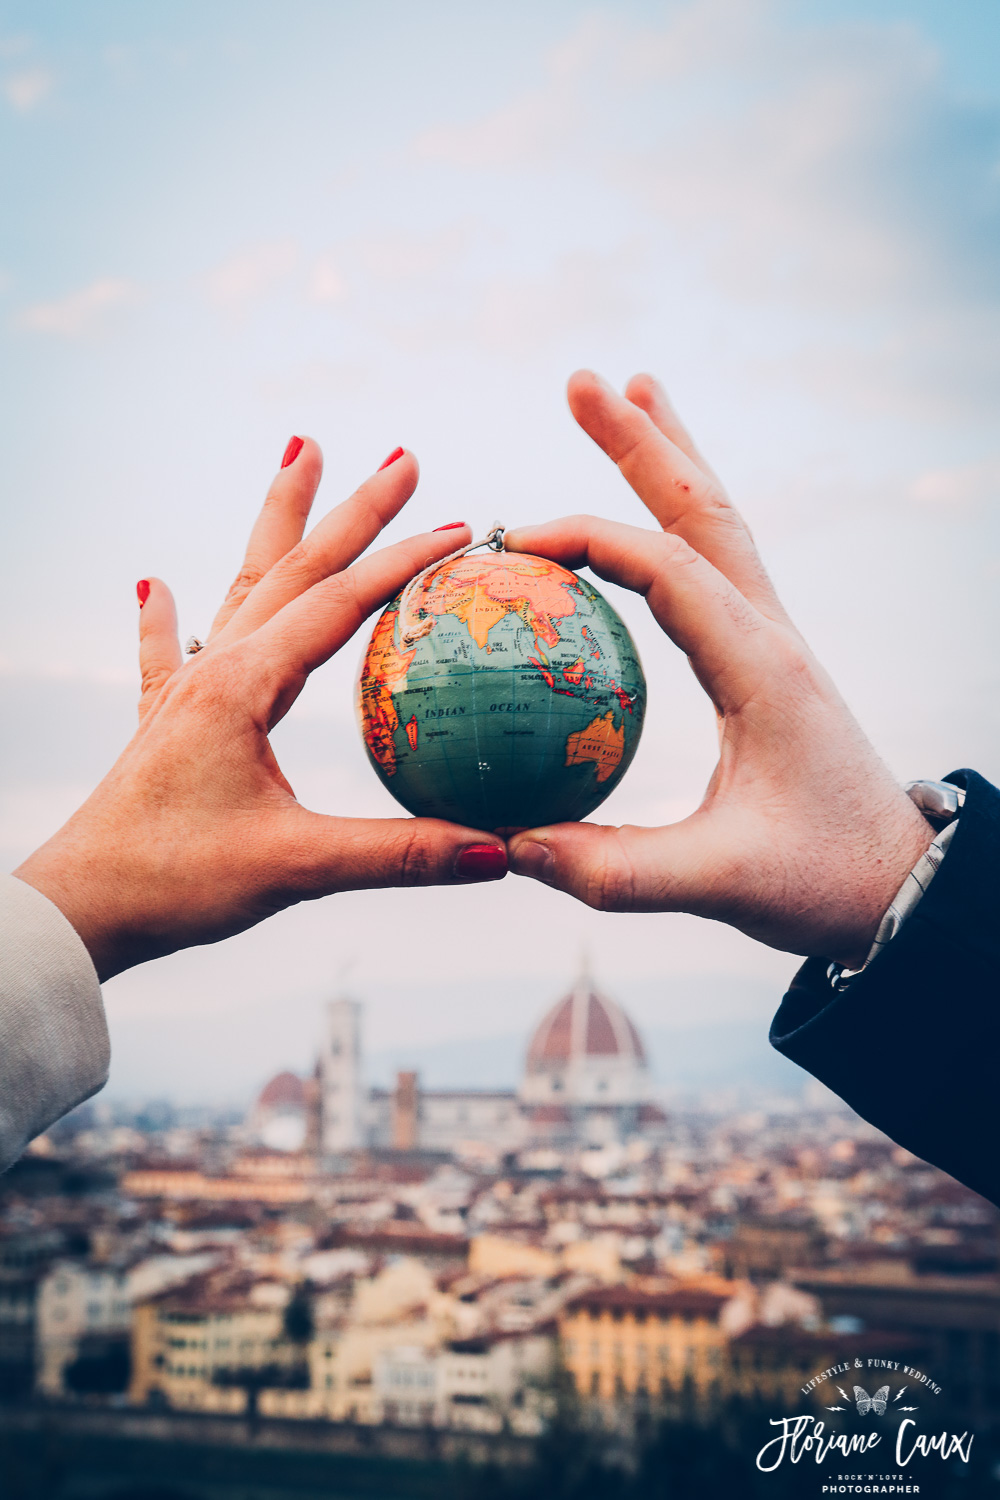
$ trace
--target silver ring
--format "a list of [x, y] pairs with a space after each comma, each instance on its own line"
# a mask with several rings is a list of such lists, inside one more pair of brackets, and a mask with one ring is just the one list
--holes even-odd
[[186, 654], [193, 655], [204, 649], [205, 643], [194, 635], [190, 635], [186, 641], [184, 649]]

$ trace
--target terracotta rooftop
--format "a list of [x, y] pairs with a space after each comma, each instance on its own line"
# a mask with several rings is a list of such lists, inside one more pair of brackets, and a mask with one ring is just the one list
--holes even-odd
[[545, 1066], [579, 1057], [623, 1057], [644, 1065], [646, 1059], [643, 1044], [632, 1022], [618, 1004], [595, 989], [585, 973], [565, 997], [556, 1003], [537, 1027], [528, 1050], [528, 1067]]
[[643, 1313], [658, 1316], [691, 1316], [714, 1317], [729, 1299], [728, 1294], [695, 1287], [679, 1287], [673, 1290], [648, 1291], [627, 1284], [594, 1288], [571, 1299], [567, 1305], [567, 1311], [586, 1311], [595, 1317], [604, 1311], [615, 1313]]
[[303, 1080], [290, 1071], [283, 1071], [273, 1077], [263, 1088], [258, 1098], [257, 1104], [259, 1108], [274, 1108], [305, 1109], [305, 1092]]

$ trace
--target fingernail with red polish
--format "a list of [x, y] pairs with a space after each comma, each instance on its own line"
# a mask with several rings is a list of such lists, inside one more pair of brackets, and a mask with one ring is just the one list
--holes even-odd
[[379, 471], [388, 467], [402, 457], [405, 450], [401, 447], [396, 447], [379, 466]]
[[298, 456], [304, 445], [304, 439], [298, 436], [293, 436], [288, 443], [283, 456], [281, 464], [282, 469], [286, 468], [292, 464]]
[[506, 850], [501, 846], [487, 845], [474, 845], [466, 848], [458, 856], [455, 863], [455, 874], [461, 879], [471, 882], [498, 880], [507, 874]]
[[433, 529], [437, 532], [460, 528], [464, 527], [467, 524], [463, 521], [448, 523]]
[[149, 596], [151, 586], [149, 580], [143, 579], [138, 582], [136, 586], [137, 597], [138, 597], [140, 609], [143, 607]]

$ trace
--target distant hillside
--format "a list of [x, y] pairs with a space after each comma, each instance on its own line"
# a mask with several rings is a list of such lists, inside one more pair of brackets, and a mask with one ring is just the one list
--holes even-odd
[[[643, 1033], [657, 1085], [672, 1092], [693, 1092], [748, 1087], [786, 1093], [800, 1093], [807, 1076], [768, 1045], [766, 1025], [751, 1022], [700, 1025], [684, 1028], [645, 1028]], [[425, 1087], [514, 1087], [521, 1075], [526, 1038], [517, 1034], [383, 1049], [367, 1057], [367, 1071], [371, 1083], [389, 1086], [399, 1068], [416, 1068]]]
[[[324, 995], [296, 991], [247, 1004], [236, 989], [220, 995], [197, 1016], [163, 1007], [119, 1013], [112, 992], [108, 1006], [112, 1045], [111, 1098], [168, 1098], [179, 1104], [244, 1105], [270, 1076], [286, 1067], [303, 1074], [312, 1067], [322, 1032]], [[510, 1087], [520, 1079], [524, 1053], [534, 1027], [567, 985], [536, 974], [510, 978], [486, 973], [471, 992], [467, 982], [413, 983], [404, 996], [387, 984], [364, 986], [364, 1066], [371, 1082], [388, 1085], [398, 1068], [417, 1068], [428, 1087]], [[728, 1089], [746, 1083], [753, 1088], [797, 1092], [802, 1076], [769, 1047], [766, 1033], [782, 987], [742, 976], [697, 974], [617, 981], [600, 974], [597, 982], [624, 1005], [645, 1040], [659, 1085], [672, 1090]]]

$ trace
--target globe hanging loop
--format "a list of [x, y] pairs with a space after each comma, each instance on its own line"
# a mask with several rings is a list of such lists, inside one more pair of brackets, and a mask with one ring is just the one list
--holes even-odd
[[424, 588], [430, 575], [447, 564], [484, 546], [496, 552], [503, 551], [505, 526], [497, 520], [492, 526], [485, 537], [457, 550], [425, 568], [415, 575], [406, 586], [400, 599], [398, 621], [401, 644], [410, 645], [427, 631], [428, 625], [418, 609], [414, 614], [413, 604], [416, 594]]

